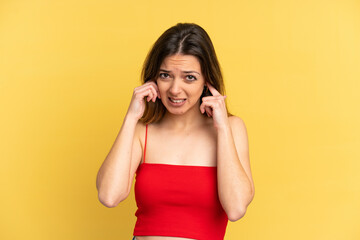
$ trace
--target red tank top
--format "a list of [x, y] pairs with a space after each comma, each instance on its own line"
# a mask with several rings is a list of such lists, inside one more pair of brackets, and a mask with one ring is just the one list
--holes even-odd
[[144, 150], [144, 162], [137, 168], [135, 186], [134, 185], [136, 203], [138, 208], [135, 214], [137, 219], [133, 233], [134, 236], [163, 236], [180, 237], [201, 240], [223, 240], [228, 222], [228, 218], [226, 213], [223, 209], [218, 197], [217, 180], [217, 166], [199, 166], [177, 165], [154, 163], [145, 163], [146, 146], [148, 125], [146, 125], [145, 143]]

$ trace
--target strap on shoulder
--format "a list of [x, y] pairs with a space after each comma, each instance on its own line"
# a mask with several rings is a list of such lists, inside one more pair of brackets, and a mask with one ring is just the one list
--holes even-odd
[[145, 162], [146, 149], [147, 139], [148, 125], [147, 123], [146, 125], [146, 129], [145, 138], [144, 153], [144, 164]]

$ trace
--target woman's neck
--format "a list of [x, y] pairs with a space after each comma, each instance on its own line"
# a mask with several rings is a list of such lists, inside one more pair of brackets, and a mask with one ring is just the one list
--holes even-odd
[[197, 127], [205, 123], [207, 119], [207, 117], [202, 114], [201, 113], [199, 109], [195, 109], [192, 111], [190, 110], [184, 114], [173, 114], [167, 111], [161, 121], [161, 124], [165, 127], [169, 129], [171, 129], [175, 131], [187, 131]]

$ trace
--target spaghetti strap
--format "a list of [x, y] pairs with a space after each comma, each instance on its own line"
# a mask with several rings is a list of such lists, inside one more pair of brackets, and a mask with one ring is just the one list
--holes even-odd
[[144, 154], [144, 162], [142, 163], [145, 163], [146, 147], [147, 141], [147, 134], [148, 128], [148, 124], [146, 124], [146, 130], [145, 139]]

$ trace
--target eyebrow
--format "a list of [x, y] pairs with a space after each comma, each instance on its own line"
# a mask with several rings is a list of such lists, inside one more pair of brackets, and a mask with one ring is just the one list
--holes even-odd
[[[183, 73], [196, 73], [199, 75], [201, 74], [195, 71], [183, 71]], [[167, 72], [167, 73], [171, 72], [171, 71], [163, 69], [160, 69], [160, 71]]]

